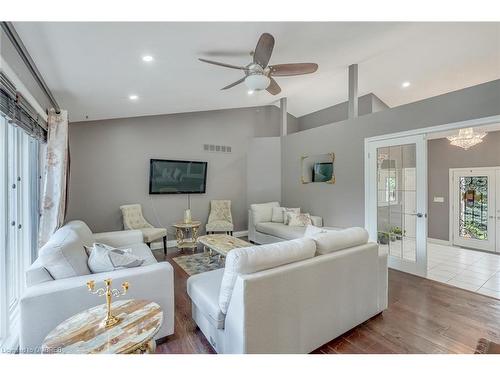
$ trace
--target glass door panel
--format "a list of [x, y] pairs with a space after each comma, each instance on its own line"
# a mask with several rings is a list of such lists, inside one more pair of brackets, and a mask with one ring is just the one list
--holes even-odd
[[370, 174], [376, 182], [376, 194], [369, 196], [376, 201], [368, 204], [368, 209], [376, 208], [376, 215], [372, 215], [370, 220], [376, 220], [376, 226], [372, 227], [369, 222], [367, 226], [371, 232], [376, 232], [376, 236], [380, 249], [387, 251], [390, 267], [416, 274], [425, 276], [426, 270], [426, 214], [425, 141], [422, 137], [407, 137], [403, 139], [393, 139], [385, 141], [375, 141], [369, 145], [370, 168], [375, 168], [374, 172]]

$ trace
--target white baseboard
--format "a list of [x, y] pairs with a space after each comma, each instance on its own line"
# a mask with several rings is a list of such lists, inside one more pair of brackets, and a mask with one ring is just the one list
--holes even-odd
[[[154, 250], [159, 250], [163, 249], [163, 244], [160, 240], [160, 242], [155, 242], [151, 244], [151, 249]], [[233, 236], [236, 237], [243, 237], [248, 236], [248, 230], [243, 230], [245, 231], [237, 231], [233, 232]], [[176, 240], [168, 240], [167, 243], [167, 248], [176, 247], [177, 243]]]
[[440, 245], [449, 246], [451, 245], [450, 241], [438, 239], [430, 238], [428, 236], [427, 241], [430, 243], [438, 244]]
[[243, 230], [245, 231], [239, 231], [233, 232], [233, 236], [236, 237], [243, 237], [248, 236], [248, 230]]

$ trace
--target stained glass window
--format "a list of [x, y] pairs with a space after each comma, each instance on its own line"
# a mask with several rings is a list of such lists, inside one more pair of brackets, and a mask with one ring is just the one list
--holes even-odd
[[488, 234], [488, 176], [461, 176], [459, 179], [460, 197], [461, 197], [459, 208], [459, 235], [464, 238], [480, 240], [488, 240]]

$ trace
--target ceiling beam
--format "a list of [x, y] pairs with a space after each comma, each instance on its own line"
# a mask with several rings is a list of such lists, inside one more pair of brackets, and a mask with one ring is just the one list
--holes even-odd
[[348, 117], [349, 119], [358, 117], [358, 64], [353, 64], [349, 66], [348, 83]]

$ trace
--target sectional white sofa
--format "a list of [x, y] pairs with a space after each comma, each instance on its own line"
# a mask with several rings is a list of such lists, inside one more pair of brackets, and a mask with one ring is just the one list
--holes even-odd
[[[273, 208], [281, 207], [279, 202], [268, 202], [270, 203], [251, 204], [248, 213], [248, 240], [257, 244], [266, 244], [295, 239], [303, 237], [306, 227], [284, 225], [283, 220], [273, 220]], [[312, 224], [318, 227], [323, 227], [323, 221], [321, 217], [317, 216], [311, 216]]]
[[308, 353], [386, 309], [388, 288], [387, 254], [379, 254], [377, 243], [367, 243], [368, 233], [360, 227], [320, 234], [311, 237], [232, 250], [227, 255], [225, 268], [191, 276], [187, 283], [187, 291], [192, 301], [192, 316], [198, 326], [218, 353]]
[[[157, 262], [148, 246], [143, 243], [143, 234], [139, 231], [133, 230], [93, 234], [87, 225], [81, 221], [72, 221], [57, 230], [40, 250], [38, 259], [29, 268], [26, 275], [27, 289], [20, 301], [20, 353], [38, 353], [47, 334], [59, 324], [73, 315], [91, 307], [104, 303], [104, 299], [88, 292], [86, 282], [92, 278], [98, 286], [102, 285], [104, 279], [111, 278], [117, 287], [127, 280], [130, 284], [129, 292], [121, 299], [144, 299], [156, 302], [161, 306], [164, 314], [163, 325], [155, 338], [159, 339], [174, 333], [174, 290], [173, 267], [167, 262]], [[114, 247], [131, 249], [133, 254], [145, 261], [140, 267], [121, 269], [115, 271], [92, 274], [87, 265], [87, 255], [83, 246], [91, 246], [95, 242], [100, 242]]]

